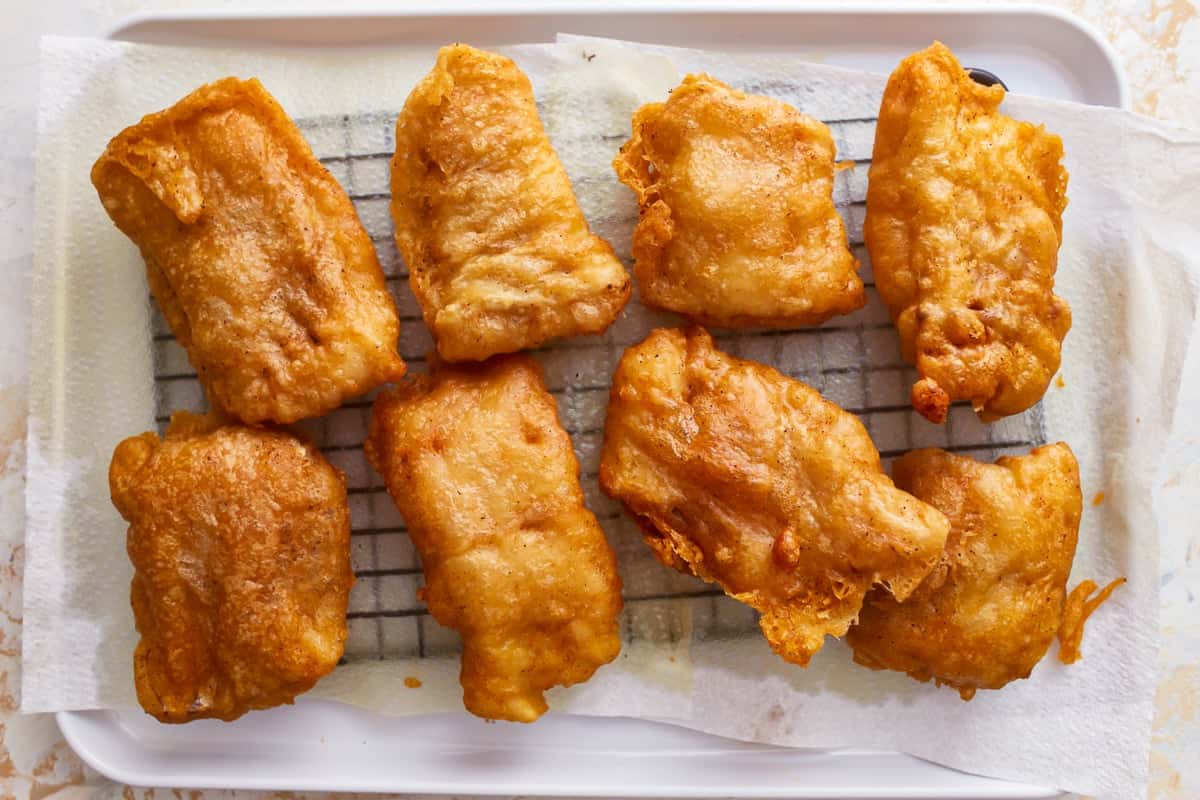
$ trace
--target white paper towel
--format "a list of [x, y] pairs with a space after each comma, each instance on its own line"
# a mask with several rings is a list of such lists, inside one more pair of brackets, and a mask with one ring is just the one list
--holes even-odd
[[[1114, 798], [1143, 797], [1146, 778], [1158, 639], [1156, 475], [1167, 443], [1184, 361], [1195, 330], [1200, 261], [1200, 135], [1118, 110], [1014, 96], [1005, 100], [1006, 113], [1042, 123], [1063, 137], [1070, 179], [1056, 291], [1072, 305], [1074, 324], [1064, 346], [1062, 390], [1051, 386], [1043, 402], [1046, 439], [1069, 441], [1080, 462], [1086, 505], [1072, 580], [1125, 576], [1130, 580], [1087, 625], [1083, 660], [1068, 668], [1047, 657], [1030, 678], [963, 703], [953, 691], [917, 684], [899, 673], [866, 673], [854, 667], [842, 643], [829, 643], [805, 671], [783, 668], [759, 637], [707, 642], [693, 647], [696, 688], [693, 727], [726, 735], [797, 746], [853, 745], [895, 748], [964, 770]], [[840, 119], [875, 115], [886, 78], [788, 60], [625, 45], [629, 53], [652, 51], [670, 56], [682, 72], [707, 71], [733, 84], [764, 87], [816, 117]], [[594, 50], [599, 41], [562, 35], [559, 41]], [[921, 439], [932, 427], [914, 417]], [[1100, 490], [1106, 495], [1100, 506], [1087, 502]]]
[[[831, 641], [806, 671], [770, 655], [744, 606], [712, 596], [654, 606], [631, 603], [627, 617], [664, 616], [697, 632], [690, 663], [679, 646], [641, 641], [587, 685], [558, 695], [559, 707], [590, 712], [690, 717], [689, 725], [722, 734], [787, 745], [892, 747], [970, 771], [1112, 797], [1139, 797], [1146, 769], [1157, 632], [1157, 529], [1152, 486], [1196, 316], [1200, 137], [1125, 113], [1014, 97], [1006, 101], [1009, 113], [1043, 122], [1064, 138], [1071, 179], [1057, 291], [1072, 304], [1075, 322], [1064, 349], [1064, 389], [1050, 388], [1041, 410], [986, 428], [965, 413], [939, 429], [907, 412], [872, 412], [866, 420], [881, 450], [954, 442], [980, 443], [989, 453], [1026, 439], [1067, 439], [1080, 459], [1086, 494], [1106, 491], [1106, 502], [1086, 507], [1074, 577], [1130, 579], [1088, 624], [1082, 662], [1065, 669], [1049, 657], [1030, 679], [963, 704], [952, 691], [853, 666], [842, 644]], [[104, 469], [115, 441], [155, 425], [143, 268], [135, 251], [107, 221], [85, 176], [109, 136], [147, 111], [164, 107], [205, 80], [225, 74], [257, 74], [295, 118], [397, 110], [434, 51], [329, 53], [189, 51], [53, 39], [45, 44], [39, 137], [23, 702], [26, 711], [130, 705], [129, 655], [133, 642], [123, 524], [108, 503]], [[663, 97], [685, 71], [704, 69], [729, 82], [782, 97], [818, 118], [849, 120], [875, 116], [884, 78], [774, 58], [716, 55], [563, 37], [561, 45], [516, 48], [511, 52], [534, 79], [541, 113], [593, 226], [626, 258], [637, 207], [607, 166], [638, 104]], [[867, 308], [809, 335], [723, 337], [720, 346], [803, 376], [846, 407], [870, 409], [891, 392], [907, 397], [908, 373], [880, 368], [896, 359], [895, 334], [875, 297]], [[618, 350], [670, 316], [649, 314], [634, 302], [597, 349], [539, 353], [552, 382], [561, 380], [560, 412], [577, 443], [590, 504], [601, 515], [614, 506], [591, 490], [603, 391], [587, 382], [607, 378]], [[452, 659], [361, 661], [336, 670], [317, 692], [398, 713], [459, 707]], [[625, 519], [605, 523], [618, 548], [627, 595], [705, 590], [702, 584], [659, 568]], [[860, 232], [865, 166], [839, 174], [837, 192], [852, 240]], [[870, 157], [870, 123], [835, 125], [841, 157]], [[421, 323], [408, 322], [402, 349], [428, 346]], [[399, 679], [420, 676], [430, 690], [398, 692]], [[369, 230], [387, 223], [359, 207]]]
[[[358, 212], [392, 268], [396, 261], [386, 206], [387, 164], [396, 112], [417, 80], [433, 65], [434, 47], [343, 52], [190, 50], [52, 37], [43, 42], [37, 173], [35, 265], [29, 435], [22, 708], [26, 712], [135, 706], [130, 659], [136, 639], [128, 598], [131, 570], [124, 552], [125, 525], [109, 502], [107, 467], [113, 448], [122, 438], [156, 427], [156, 414], [184, 408], [201, 411], [202, 397], [195, 380], [169, 380], [156, 403], [154, 375], [190, 369], [180, 347], [150, 336], [163, 326], [148, 304], [143, 262], [134, 247], [109, 221], [89, 181], [90, 166], [113, 135], [145, 114], [168, 106], [202, 83], [230, 74], [259, 77], [297, 121], [319, 157], [326, 158], [345, 186], [357, 186]], [[396, 603], [415, 611], [417, 578], [410, 570], [359, 578], [351, 597], [351, 611], [361, 603], [372, 617], [351, 620], [350, 645], [358, 654], [311, 692], [393, 714], [461, 709], [456, 636], [427, 618], [419, 634], [413, 617], [374, 617]], [[626, 642], [619, 659], [582, 686], [552, 690], [547, 698], [556, 710], [604, 715], [641, 714], [685, 718], [691, 709], [690, 670], [683, 612], [664, 611], [651, 619], [639, 617], [639, 605], [622, 619]], [[676, 75], [663, 57], [645, 56], [630, 61], [632, 72], [589, 93], [593, 123], [627, 128], [630, 110], [666, 90]], [[528, 48], [519, 58], [542, 94], [562, 94], [562, 86], [581, 82], [575, 71], [597, 71], [580, 58], [565, 62], [550, 46]], [[433, 346], [404, 280], [389, 282], [404, 315], [400, 347], [405, 358], [421, 359]], [[358, 545], [380, 537], [354, 537], [355, 569], [394, 566], [393, 557], [416, 559], [404, 533], [392, 530], [383, 554]], [[364, 489], [377, 480], [357, 449], [337, 448], [327, 456], [346, 472], [351, 488]], [[636, 583], [641, 550], [631, 529], [615, 539], [624, 560], [637, 559], [625, 582]], [[348, 415], [336, 412], [307, 432], [336, 444]], [[561, 352], [540, 354], [550, 380], [561, 385], [570, 366]], [[564, 393], [564, 416], [594, 415], [595, 408]], [[380, 490], [369, 499], [388, 524], [399, 517]], [[351, 497], [352, 520], [361, 518], [363, 493]], [[577, 442], [585, 459], [599, 440]], [[419, 691], [405, 687], [406, 677], [421, 680]], [[358, 418], [359, 438], [364, 408], [350, 412]], [[411, 655], [421, 638], [423, 655]]]

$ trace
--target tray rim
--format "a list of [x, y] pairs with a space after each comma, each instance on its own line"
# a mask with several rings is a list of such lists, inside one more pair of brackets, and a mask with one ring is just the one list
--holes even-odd
[[1132, 96], [1128, 75], [1114, 46], [1089, 22], [1065, 9], [1028, 2], [995, 5], [974, 0], [952, 5], [919, 0], [910, 3], [882, 0], [849, 0], [844, 3], [824, 1], [805, 4], [802, 0], [749, 0], [734, 7], [733, 0], [647, 0], [608, 0], [602, 4], [587, 0], [578, 0], [570, 4], [557, 0], [502, 0], [491, 5], [486, 0], [411, 0], [399, 9], [360, 7], [345, 9], [282, 9], [242, 8], [226, 10], [185, 9], [178, 11], [147, 11], [130, 14], [108, 29], [102, 38], [135, 42], [138, 28], [153, 24], [187, 25], [223, 21], [249, 24], [274, 21], [400, 19], [416, 17], [525, 16], [537, 14], [553, 14], [569, 17], [624, 14], [638, 16], [698, 14], [716, 16], [791, 14], [806, 16], [848, 15], [853, 16], [912, 16], [924, 14], [958, 17], [986, 16], [1009, 17], [1034, 16], [1065, 26], [1084, 36], [1100, 53], [1111, 68], [1118, 100], [1116, 108], [1132, 110]]
[[[885, 790], [857, 785], [799, 789], [794, 785], [746, 786], [740, 791], [732, 791], [726, 786], [716, 791], [670, 777], [669, 767], [659, 784], [579, 785], [567, 778], [529, 788], [531, 784], [516, 784], [510, 777], [486, 784], [477, 777], [456, 783], [454, 778], [413, 780], [398, 787], [381, 787], [371, 784], [347, 786], [335, 776], [290, 781], [283, 788], [269, 777], [255, 776], [237, 780], [214, 783], [188, 773], [177, 773], [165, 783], [150, 784], [140, 779], [144, 775], [123, 766], [110, 766], [98, 752], [88, 727], [106, 727], [108, 735], [132, 739], [119, 720], [120, 715], [139, 714], [138, 710], [57, 711], [56, 718], [65, 740], [84, 762], [112, 780], [135, 786], [165, 786], [182, 789], [324, 792], [379, 794], [401, 792], [405, 794], [504, 797], [711, 798], [801, 798], [805, 800], [1031, 800], [1048, 800], [1066, 795], [1056, 789], [966, 773], [899, 752], [859, 748], [790, 748], [785, 746], [753, 745], [757, 754], [793, 751], [797, 754], [858, 761], [859, 768], [886, 769], [890, 767], [914, 766], [950, 778], [957, 775], [959, 782], [951, 786], [899, 785]], [[625, 720], [636, 723], [670, 724], [669, 720]], [[444, 712], [431, 717], [454, 715], [473, 720], [465, 713]], [[719, 737], [708, 737], [715, 741], [747, 744]], [[306, 702], [337, 705], [336, 701], [318, 700]]]
[[[829, 16], [899, 17], [926, 14], [953, 17], [1033, 17], [1063, 25], [1083, 35], [1111, 67], [1119, 109], [1132, 109], [1130, 82], [1116, 50], [1091, 24], [1067, 10], [1024, 3], [997, 5], [975, 2], [951, 5], [929, 2], [876, 2], [866, 1], [805, 3], [800, 0], [754, 0], [734, 6], [732, 0], [650, 0], [610, 0], [602, 4], [580, 0], [571, 5], [563, 0], [504, 0], [493, 4], [483, 0], [413, 0], [400, 8], [358, 7], [339, 10], [328, 8], [315, 9], [253, 8], [137, 12], [122, 18], [104, 33], [102, 39], [137, 41], [138, 29], [150, 25], [188, 25], [211, 22], [252, 24], [285, 21], [399, 19], [418, 17], [525, 16], [542, 13], [572, 17], [591, 15], [695, 15], [726, 16], [784, 14], [800, 17]], [[91, 717], [106, 715], [113, 734], [130, 738], [117, 718], [128, 710], [67, 711], [56, 712], [55, 719], [66, 741], [85, 763], [110, 779], [133, 785], [169, 785], [184, 788], [237, 789], [289, 789], [301, 791], [337, 791], [337, 780], [282, 783], [244, 776], [208, 781], [177, 775], [147, 775], [109, 764], [93, 747], [87, 731]], [[958, 772], [965, 778], [1003, 784], [1005, 793], [979, 788], [948, 790], [944, 798], [1037, 798], [1061, 796], [1057, 790]], [[358, 787], [351, 791], [448, 794], [466, 791], [495, 796], [512, 794], [515, 789], [509, 784], [490, 792], [448, 779], [443, 782], [412, 783], [375, 789]], [[700, 797], [710, 795], [694, 791], [684, 792], [665, 784], [657, 787], [643, 785], [607, 795], [617, 797]], [[801, 794], [803, 789], [757, 788], [748, 785], [740, 797], [834, 797], [846, 794]], [[846, 759], [874, 754], [922, 761], [906, 754], [840, 748], [823, 751]], [[596, 795], [586, 787], [552, 787], [555, 793], [573, 796]], [[869, 794], [862, 797], [918, 797], [899, 785], [894, 794]], [[521, 793], [535, 796], [548, 794], [550, 789], [536, 788]], [[957, 770], [921, 761], [951, 774]]]

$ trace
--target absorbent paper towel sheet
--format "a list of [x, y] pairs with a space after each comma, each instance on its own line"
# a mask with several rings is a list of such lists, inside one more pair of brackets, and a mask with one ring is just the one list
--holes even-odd
[[[1168, 439], [1185, 358], [1196, 327], [1200, 232], [1200, 135], [1119, 110], [1015, 96], [1006, 99], [1004, 112], [1042, 124], [1063, 137], [1070, 179], [1056, 289], [1072, 306], [1074, 322], [1063, 349], [1063, 388], [1050, 387], [1042, 404], [1042, 437], [1069, 442], [1080, 462], [1085, 508], [1071, 585], [1085, 577], [1130, 579], [1088, 623], [1081, 662], [1066, 668], [1049, 654], [1029, 679], [963, 703], [954, 691], [916, 683], [899, 673], [873, 673], [855, 668], [841, 642], [828, 644], [805, 671], [783, 667], [758, 636], [699, 641], [692, 649], [695, 687], [692, 727], [725, 735], [796, 746], [844, 745], [894, 748], [964, 770], [1110, 798], [1144, 796], [1157, 656], [1158, 519], [1153, 489]], [[612, 60], [652, 52], [670, 57], [681, 73], [706, 71], [732, 84], [778, 96], [817, 118], [843, 120], [875, 116], [887, 77], [782, 59], [661, 48], [560, 36], [558, 40], [591, 52], [609, 48]], [[911, 443], [940, 445], [939, 436], [952, 435], [909, 415]], [[870, 157], [852, 130], [842, 126], [839, 158]], [[861, 219], [848, 213], [850, 239], [859, 236]], [[889, 432], [873, 424], [871, 432], [882, 450]], [[950, 425], [979, 425], [965, 414]], [[1106, 498], [1097, 506], [1089, 501], [1101, 490]]]
[[[165, 108], [199, 85], [226, 75], [258, 76], [298, 123], [316, 152], [355, 197], [360, 216], [392, 272], [397, 268], [385, 195], [395, 116], [416, 81], [433, 65], [436, 48], [358, 49], [352, 52], [262, 52], [152, 47], [83, 39], [49, 38], [43, 42], [36, 201], [44, 205], [36, 233], [32, 361], [41, 365], [32, 378], [28, 462], [28, 513], [22, 708], [31, 711], [136, 706], [130, 661], [136, 639], [129, 603], [130, 566], [124, 552], [125, 524], [111, 507], [106, 470], [114, 446], [125, 437], [156, 427], [156, 414], [185, 408], [204, 410], [196, 381], [166, 380], [156, 398], [154, 376], [190, 369], [179, 347], [156, 336], [162, 321], [151, 308], [138, 250], [110, 223], [89, 180], [90, 168], [111, 137], [146, 114]], [[351, 495], [352, 525], [391, 533], [352, 537], [352, 564], [388, 574], [360, 576], [351, 595], [351, 610], [368, 616], [351, 620], [347, 661], [309, 694], [353, 702], [388, 713], [419, 713], [462, 708], [455, 635], [426, 617], [419, 632], [414, 617], [387, 614], [424, 609], [415, 596], [419, 576], [395, 566], [415, 566], [415, 556], [388, 497], [381, 490]], [[548, 699], [556, 710], [608, 715], [645, 713], [662, 717], [689, 717], [691, 704], [688, 641], [680, 632], [684, 611], [665, 608], [647, 618], [641, 605], [632, 602], [621, 627], [627, 641], [618, 660], [580, 686], [552, 691]], [[607, 82], [586, 93], [591, 124], [624, 131], [632, 108], [665, 92], [676, 75], [665, 57], [649, 55], [632, 59], [637, 69], [620, 82]], [[553, 45], [532, 48], [520, 59], [540, 95], [565, 98], [555, 105], [562, 115], [580, 115], [567, 88], [588, 65], [560, 63]], [[389, 279], [403, 317], [400, 348], [406, 359], [422, 358], [433, 348], [405, 280]], [[381, 482], [366, 465], [360, 448], [335, 447], [329, 459], [346, 472], [350, 489], [367, 489]], [[604, 411], [597, 392], [564, 397], [563, 420], [594, 430], [597, 424], [581, 419]], [[646, 568], [632, 525], [613, 541], [632, 563], [626, 583]], [[306, 433], [337, 445], [351, 414], [338, 412]], [[561, 388], [569, 365], [561, 353], [541, 355], [550, 381]], [[580, 454], [587, 461], [600, 442], [594, 434]], [[613, 506], [604, 516], [610, 531], [619, 520]], [[419, 679], [420, 689], [407, 688], [405, 678]], [[591, 507], [599, 502], [592, 478]]]
[[[1183, 364], [1195, 327], [1200, 237], [1200, 136], [1125, 112], [1010, 96], [1006, 112], [1045, 124], [1064, 139], [1070, 183], [1056, 291], [1071, 303], [1075, 324], [1064, 345], [1063, 388], [1051, 387], [1038, 410], [986, 427], [958, 408], [947, 427], [934, 426], [893, 406], [905, 398], [912, 373], [898, 367], [897, 339], [873, 290], [868, 307], [811, 333], [720, 337], [723, 349], [770, 364], [812, 383], [843, 407], [859, 409], [884, 456], [915, 446], [958, 445], [982, 457], [1028, 449], [1028, 442], [1066, 440], [1080, 461], [1086, 499], [1103, 490], [1107, 500], [1085, 510], [1072, 584], [1084, 577], [1130, 579], [1088, 623], [1082, 662], [1063, 668], [1050, 654], [1029, 679], [963, 703], [953, 691], [854, 666], [844, 645], [831, 640], [806, 670], [771, 655], [744, 606], [706, 593], [707, 586], [659, 567], [615, 504], [598, 494], [594, 477], [607, 381], [620, 350], [674, 317], [645, 311], [636, 300], [597, 345], [539, 353], [580, 457], [585, 493], [617, 548], [626, 589], [626, 654], [583, 686], [551, 694], [554, 707], [582, 713], [668, 717], [713, 733], [783, 745], [889, 747], [972, 772], [1115, 798], [1142, 796], [1146, 774], [1158, 631], [1157, 562], [1158, 521], [1152, 487], [1169, 435]], [[108, 221], [86, 177], [92, 162], [115, 132], [205, 82], [227, 74], [257, 75], [297, 121], [376, 114], [390, 124], [412, 86], [433, 62], [434, 49], [338, 52], [188, 50], [54, 38], [44, 43], [36, 208], [23, 708], [31, 712], [133, 705], [130, 657], [134, 643], [122, 522], [108, 501], [106, 470], [111, 449], [121, 438], [153, 427], [164, 400], [153, 391], [158, 362], [142, 265], [135, 249]], [[835, 195], [867, 279], [870, 263], [861, 245], [862, 201], [876, 113], [885, 77], [783, 59], [725, 55], [563, 36], [558, 43], [507, 49], [532, 78], [542, 117], [592, 225], [627, 261], [637, 205], [608, 167], [637, 106], [664, 97], [687, 71], [706, 71], [734, 85], [779, 97], [832, 124], [841, 157], [861, 162], [839, 174]], [[383, 658], [350, 659], [313, 692], [396, 714], [461, 708], [454, 656], [420, 658], [381, 639]], [[386, 258], [387, 208], [363, 203], [359, 212]], [[400, 348], [407, 357], [431, 344], [419, 321], [407, 321]], [[339, 155], [339, 140], [302, 125], [318, 155]], [[402, 312], [416, 308], [403, 281], [391, 282]], [[358, 462], [339, 463], [352, 480], [371, 481]], [[423, 679], [421, 691], [405, 691], [401, 681], [412, 674]], [[341, 180], [371, 180], [360, 172]]]

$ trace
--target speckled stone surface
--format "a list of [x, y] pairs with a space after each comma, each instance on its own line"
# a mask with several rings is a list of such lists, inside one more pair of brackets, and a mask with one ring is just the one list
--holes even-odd
[[[33, 126], [37, 79], [36, 42], [41, 34], [101, 35], [125, 16], [139, 11], [176, 9], [189, 5], [178, 0], [144, 3], [128, 0], [43, 0], [7, 15], [1, 32], [6, 80], [0, 83], [0, 798], [82, 797], [97, 794], [130, 798], [183, 798], [183, 792], [115, 786], [82, 765], [62, 740], [51, 716], [18, 716], [23, 538], [24, 431], [26, 402], [28, 306], [28, 240], [31, 221]], [[1200, 602], [1200, 527], [1174, 524], [1161, 543], [1162, 599], [1162, 649], [1148, 796], [1154, 800], [1189, 800], [1200, 796]], [[1057, 0], [1043, 4], [1064, 8], [1090, 21], [1115, 47], [1128, 73], [1136, 111], [1200, 129], [1200, 7], [1189, 0]], [[1169, 462], [1179, 466], [1166, 475], [1160, 489], [1160, 504], [1180, 521], [1200, 505], [1200, 423], [1181, 419], [1184, 428]], [[328, 8], [330, 3], [259, 0], [254, 7]], [[250, 792], [187, 792], [188, 800], [259, 796]], [[1200, 386], [1181, 401], [1182, 416], [1200, 406]], [[204, 3], [205, 7], [239, 7], [233, 0]], [[342, 3], [342, 7], [386, 4]], [[1192, 374], [1200, 371], [1193, 352]]]

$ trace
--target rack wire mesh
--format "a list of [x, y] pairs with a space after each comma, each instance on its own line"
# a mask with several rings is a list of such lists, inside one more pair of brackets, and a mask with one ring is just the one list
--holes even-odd
[[[916, 376], [901, 360], [896, 333], [875, 289], [861, 233], [875, 118], [826, 119], [846, 168], [836, 174], [834, 195], [867, 286], [867, 307], [816, 328], [793, 331], [713, 332], [719, 346], [737, 356], [762, 361], [815, 387], [828, 399], [862, 417], [885, 462], [915, 447], [936, 446], [990, 460], [1005, 453], [1020, 452], [1046, 441], [1041, 408], [985, 426], [965, 403], [954, 404], [945, 426], [931, 425], [910, 410], [909, 389]], [[535, 351], [579, 459], [585, 496], [618, 554], [626, 605], [622, 624], [625, 638], [674, 641], [690, 634], [703, 638], [748, 635], [757, 631], [756, 614], [712, 586], [660, 566], [642, 543], [637, 526], [599, 490], [596, 477], [610, 377], [624, 348], [641, 340], [652, 327], [679, 322], [674, 316], [648, 311], [635, 299], [605, 335], [558, 341]], [[299, 425], [347, 477], [352, 526], [352, 564], [358, 577], [350, 601], [346, 659], [436, 657], [458, 652], [457, 635], [435, 623], [415, 594], [421, 582], [420, 564], [401, 517], [361, 452], [373, 395], [350, 401], [327, 416]], [[297, 120], [318, 157], [349, 194], [375, 246], [401, 317], [400, 352], [413, 372], [420, 372], [433, 345], [407, 281], [407, 271], [395, 247], [389, 210], [389, 164], [394, 148], [394, 111]], [[631, 266], [629, 242], [637, 211], [601, 158], [602, 170], [566, 164], [594, 230], [608, 238], [625, 264]], [[174, 410], [204, 411], [206, 401], [185, 353], [156, 309], [152, 311], [158, 424], [163, 427]], [[743, 86], [747, 91], [786, 96], [785, 86]]]

